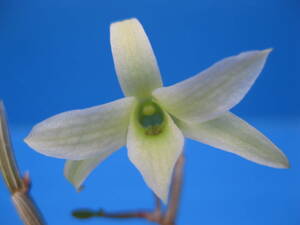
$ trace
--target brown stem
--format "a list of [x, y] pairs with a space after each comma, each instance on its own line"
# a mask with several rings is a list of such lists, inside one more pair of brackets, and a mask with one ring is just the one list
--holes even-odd
[[163, 215], [162, 210], [162, 206], [161, 201], [154, 193], [155, 201], [155, 208], [153, 212], [153, 217], [156, 217], [156, 221], [161, 221], [161, 219]]
[[11, 197], [14, 204], [24, 224], [29, 225], [42, 225], [44, 224], [41, 216], [38, 210], [33, 201], [29, 195], [30, 184], [29, 175], [27, 174], [22, 178], [18, 169], [17, 164], [13, 152], [12, 144], [11, 143], [8, 129], [7, 122], [5, 115], [5, 110], [4, 105], [2, 101], [0, 101], [0, 170], [3, 176], [5, 182], [12, 195]]
[[152, 213], [144, 211], [136, 212], [129, 212], [111, 213], [105, 212], [102, 210], [100, 210], [97, 214], [98, 217], [112, 218], [123, 219], [140, 218], [148, 219], [150, 214]]
[[[96, 217], [110, 218], [117, 219], [132, 219], [136, 218], [145, 219], [152, 222], [160, 223], [161, 219], [160, 215], [159, 213], [159, 217], [156, 211], [143, 211], [125, 212], [120, 212], [112, 213], [106, 212], [103, 210], [98, 211], [100, 212], [93, 213], [89, 213], [90, 215], [91, 216], [85, 218]], [[85, 217], [81, 217], [82, 220]]]
[[168, 207], [163, 220], [163, 225], [174, 225], [177, 213], [179, 206], [180, 197], [182, 185], [183, 176], [184, 158], [183, 153], [179, 158], [175, 166], [170, 195], [170, 199], [168, 203]]
[[41, 216], [37, 208], [32, 199], [29, 195], [28, 193], [20, 192], [15, 192], [12, 196], [12, 200], [24, 224], [29, 225], [40, 225], [44, 224]]
[[155, 194], [155, 207], [153, 211], [139, 211], [129, 212], [109, 213], [102, 210], [98, 212], [87, 210], [78, 210], [73, 212], [73, 216], [80, 219], [87, 219], [93, 217], [99, 217], [121, 219], [127, 219], [138, 218], [145, 219], [149, 221], [154, 222], [161, 225], [175, 225], [175, 221], [179, 205], [180, 196], [181, 192], [182, 181], [184, 162], [184, 157], [185, 156], [181, 155], [175, 165], [174, 171], [170, 193], [170, 199], [168, 203], [168, 206], [164, 214], [162, 210], [162, 205], [160, 200]]
[[16, 162], [14, 158], [11, 141], [8, 128], [5, 111], [4, 105], [2, 101], [0, 101], [0, 171], [2, 171], [3, 178], [10, 192], [13, 193], [17, 190], [18, 190], [23, 188], [23, 184]]

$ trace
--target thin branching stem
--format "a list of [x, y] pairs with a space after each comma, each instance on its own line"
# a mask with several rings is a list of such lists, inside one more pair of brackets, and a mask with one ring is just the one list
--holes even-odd
[[126, 212], [115, 212], [113, 213], [102, 210], [97, 211], [97, 212], [89, 210], [81, 209], [83, 210], [75, 210], [72, 215], [80, 219], [88, 219], [93, 217], [97, 217], [119, 219], [132, 219], [136, 218], [143, 219], [162, 225], [175, 225], [176, 216], [178, 211], [183, 177], [184, 157], [185, 156], [181, 155], [175, 165], [170, 194], [169, 202], [165, 211], [163, 211], [161, 202], [159, 198], [155, 195], [155, 206], [154, 210], [150, 211], [142, 210], [138, 211]]
[[148, 219], [150, 212], [143, 211], [137, 212], [127, 212], [113, 213], [105, 212], [102, 210], [98, 212], [97, 216], [100, 217], [111, 218], [122, 219], [139, 218], [143, 218]]

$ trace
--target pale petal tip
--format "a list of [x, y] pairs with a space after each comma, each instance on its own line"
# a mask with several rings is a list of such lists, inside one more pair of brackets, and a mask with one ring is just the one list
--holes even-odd
[[163, 204], [167, 205], [168, 203], [168, 196], [162, 196], [158, 197], [160, 198]]
[[81, 192], [83, 190], [84, 186], [83, 187], [82, 183], [76, 183], [76, 181], [72, 180], [67, 178], [68, 181], [73, 185], [77, 192]]
[[122, 23], [136, 23], [140, 24], [139, 20], [136, 18], [129, 18], [127, 19], [121, 20], [111, 23], [110, 28], [111, 29], [116, 26]]
[[281, 169], [287, 169], [291, 167], [289, 160], [285, 154], [278, 148], [277, 148], [280, 153], [281, 153], [280, 156], [281, 156], [279, 160], [277, 162], [276, 168]]
[[35, 137], [34, 133], [32, 129], [30, 132], [23, 140], [29, 147], [35, 150], [36, 150], [35, 146], [36, 136]]
[[83, 188], [82, 183], [84, 182], [79, 181], [79, 182], [74, 179], [71, 178], [73, 177], [68, 176], [67, 172], [65, 169], [64, 174], [65, 178], [73, 185], [77, 192], [80, 192]]
[[278, 158], [278, 159], [274, 161], [269, 164], [265, 164], [267, 165], [274, 168], [281, 169], [287, 169], [291, 167], [290, 164], [290, 163], [287, 157], [278, 149], [279, 150], [281, 154], [280, 153], [280, 158]]
[[169, 191], [163, 192], [165, 193], [160, 193], [156, 192], [153, 190], [152, 189], [153, 194], [159, 199], [160, 199], [163, 204], [166, 205], [168, 204], [169, 197], [168, 194], [169, 196]]
[[27, 145], [31, 147], [31, 135], [32, 137], [31, 133], [31, 131], [23, 140]]
[[284, 156], [283, 160], [281, 160], [283, 161], [279, 163], [277, 168], [282, 169], [289, 169], [291, 166], [289, 160]]
[[291, 168], [290, 162], [288, 161], [284, 164], [283, 165], [282, 169], [283, 167], [283, 169], [287, 169]]
[[273, 50], [273, 48], [267, 48], [269, 49], [265, 49], [261, 51], [264, 55], [269, 55]]

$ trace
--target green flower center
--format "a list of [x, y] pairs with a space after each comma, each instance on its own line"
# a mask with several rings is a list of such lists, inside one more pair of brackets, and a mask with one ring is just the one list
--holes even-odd
[[148, 135], [157, 135], [161, 133], [163, 129], [164, 125], [164, 113], [162, 109], [157, 104], [150, 100], [150, 101], [143, 102], [139, 107], [138, 112], [138, 119], [140, 124], [145, 130], [145, 134]]

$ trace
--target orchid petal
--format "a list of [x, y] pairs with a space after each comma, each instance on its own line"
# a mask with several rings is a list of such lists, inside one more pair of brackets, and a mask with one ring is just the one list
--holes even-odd
[[129, 97], [98, 106], [82, 110], [77, 110], [65, 112], [52, 117], [38, 124], [34, 127], [29, 135], [25, 140], [28, 145], [37, 151], [43, 154], [54, 157], [78, 160], [89, 158], [95, 155], [119, 149], [122, 146], [126, 144], [126, 135], [128, 127], [129, 116], [136, 98], [130, 97]]
[[264, 165], [277, 168], [289, 168], [289, 162], [285, 156], [272, 142], [256, 129], [244, 121], [230, 112], [226, 112], [221, 116], [213, 120], [207, 121], [203, 123], [186, 123], [179, 120], [177, 124], [180, 128], [186, 137], [196, 140], [222, 150], [236, 154], [251, 161]]
[[251, 87], [262, 70], [270, 50], [266, 50], [262, 51], [251, 51], [227, 58], [215, 64], [206, 70], [195, 76], [172, 86], [158, 89], [154, 91], [153, 95], [164, 108], [166, 110], [178, 118], [187, 122], [203, 122], [215, 118], [230, 109], [242, 100], [242, 99]]
[[112, 50], [116, 72], [123, 91], [126, 96], [137, 96], [143, 98], [149, 96], [154, 89], [162, 86], [162, 83], [160, 73], [155, 56], [147, 36], [142, 26], [136, 18], [127, 20], [111, 24], [110, 31], [110, 38]]
[[131, 118], [128, 131], [127, 144], [129, 158], [131, 161], [141, 173], [146, 183], [160, 199], [166, 202], [168, 197], [169, 188], [174, 166], [178, 158], [182, 151], [184, 142], [184, 138], [181, 132], [174, 123], [169, 115], [165, 114], [165, 124], [162, 132], [156, 135], [147, 135], [139, 123], [135, 116]]
[[82, 184], [93, 170], [103, 161], [114, 151], [110, 152], [106, 152], [88, 159], [82, 160], [67, 160], [65, 164], [64, 173], [65, 177], [74, 185], [76, 189], [80, 189]]

